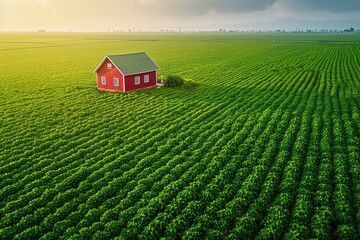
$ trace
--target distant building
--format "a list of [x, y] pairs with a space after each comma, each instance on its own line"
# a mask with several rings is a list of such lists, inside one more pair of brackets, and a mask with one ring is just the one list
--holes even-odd
[[93, 73], [96, 73], [97, 87], [99, 90], [103, 90], [125, 92], [133, 90], [151, 87], [156, 85], [157, 75], [157, 71], [159, 68], [151, 58], [144, 52], [139, 52], [141, 53], [137, 53], [118, 55], [109, 55], [104, 57]]

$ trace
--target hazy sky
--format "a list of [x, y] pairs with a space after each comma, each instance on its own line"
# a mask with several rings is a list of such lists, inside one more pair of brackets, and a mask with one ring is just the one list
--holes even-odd
[[312, 20], [325, 20], [360, 19], [360, 0], [0, 0], [0, 31], [30, 31], [42, 29], [55, 31], [59, 30], [64, 31], [100, 31], [109, 29], [141, 29], [145, 30], [165, 28], [194, 28], [206, 30], [223, 26], [239, 24], [246, 29], [246, 22], [265, 22], [288, 18]]

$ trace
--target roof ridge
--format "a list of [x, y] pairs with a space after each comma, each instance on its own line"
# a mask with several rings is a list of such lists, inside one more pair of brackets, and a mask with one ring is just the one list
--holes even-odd
[[130, 53], [122, 54], [115, 54], [105, 55], [109, 57], [110, 56], [120, 56], [133, 55], [145, 53], [147, 55], [145, 51], [141, 52]]

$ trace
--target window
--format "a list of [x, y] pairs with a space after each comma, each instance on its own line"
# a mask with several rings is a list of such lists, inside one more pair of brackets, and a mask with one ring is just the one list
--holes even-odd
[[119, 78], [114, 78], [114, 86], [119, 86]]
[[103, 76], [101, 78], [101, 83], [102, 85], [106, 85], [106, 78], [107, 77]]
[[145, 75], [144, 78], [144, 83], [148, 83], [149, 81], [149, 75]]
[[112, 70], [112, 64], [111, 63], [107, 63], [107, 68], [108, 70]]
[[138, 77], [135, 77], [135, 85], [139, 85], [140, 83], [140, 76], [136, 76]]

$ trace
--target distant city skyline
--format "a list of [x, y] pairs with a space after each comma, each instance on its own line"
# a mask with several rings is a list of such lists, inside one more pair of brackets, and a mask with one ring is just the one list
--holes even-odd
[[349, 27], [360, 28], [360, 0], [354, 0], [233, 0], [108, 0], [89, 0], [85, 1], [75, 0], [0, 0], [0, 31], [36, 31], [40, 29], [48, 31], [104, 31], [138, 29], [145, 31], [164, 29], [191, 31], [196, 30], [210, 31], [224, 28], [241, 30], [258, 29], [271, 30], [279, 28], [289, 30], [297, 28], [338, 29]]

